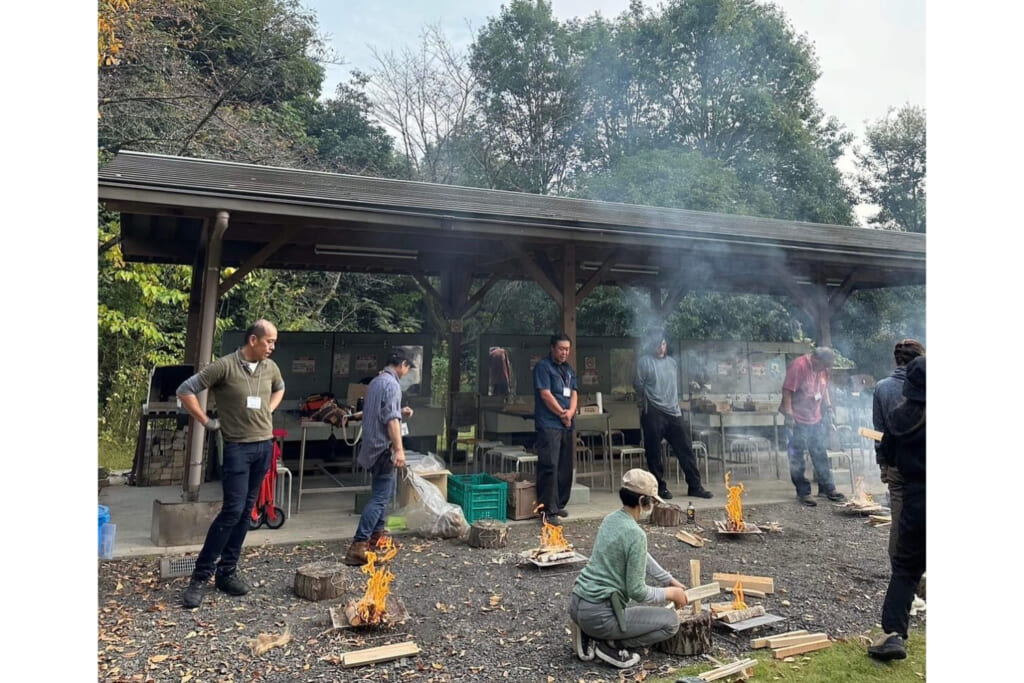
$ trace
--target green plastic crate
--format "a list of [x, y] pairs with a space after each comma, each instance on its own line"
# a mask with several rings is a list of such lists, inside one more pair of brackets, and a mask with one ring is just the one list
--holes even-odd
[[506, 507], [508, 486], [506, 482], [485, 473], [464, 475], [449, 475], [447, 501], [462, 506], [466, 521], [471, 524], [480, 519], [506, 520]]

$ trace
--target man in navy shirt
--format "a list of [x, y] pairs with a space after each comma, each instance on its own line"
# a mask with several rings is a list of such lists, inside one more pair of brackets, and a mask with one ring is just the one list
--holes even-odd
[[551, 354], [537, 363], [534, 369], [534, 410], [536, 433], [536, 448], [538, 456], [537, 479], [537, 497], [548, 523], [560, 525], [559, 517], [567, 517], [565, 509], [571, 493], [574, 455], [574, 417], [577, 408], [578, 390], [576, 374], [567, 362], [572, 342], [564, 333], [550, 337]]

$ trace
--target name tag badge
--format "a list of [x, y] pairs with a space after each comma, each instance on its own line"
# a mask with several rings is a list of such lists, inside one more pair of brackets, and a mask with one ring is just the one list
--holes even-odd
[[400, 433], [402, 436], [406, 436], [410, 433], [409, 432], [408, 424], [404, 422], [401, 422]]
[[247, 396], [247, 403], [246, 405], [248, 409], [259, 410], [261, 407], [261, 396]]
[[571, 396], [571, 388], [567, 387], [563, 387], [562, 393], [563, 397], [570, 398]]
[[815, 402], [816, 401], [820, 401], [822, 397], [822, 394], [819, 392], [814, 395]]

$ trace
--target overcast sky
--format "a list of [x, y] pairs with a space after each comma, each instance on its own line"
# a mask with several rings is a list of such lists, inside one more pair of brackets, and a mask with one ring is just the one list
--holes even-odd
[[[925, 105], [925, 0], [777, 0], [776, 5], [783, 9], [798, 32], [806, 34], [815, 46], [822, 73], [817, 85], [817, 99], [826, 112], [837, 117], [851, 132], [861, 136], [865, 121], [883, 117], [888, 107], [907, 103]], [[468, 47], [477, 31], [501, 11], [502, 0], [389, 0], [378, 2], [343, 0], [304, 0], [305, 4], [316, 12], [322, 32], [329, 35], [336, 53], [346, 64], [328, 69], [323, 94], [332, 95], [338, 83], [347, 80], [351, 69], [371, 70], [375, 63], [369, 48], [399, 51], [402, 47], [416, 45], [422, 26], [438, 23], [452, 43], [461, 48]], [[561, 19], [590, 15], [597, 11], [612, 19], [628, 7], [628, 0], [552, 0], [553, 11]], [[643, 0], [646, 6], [657, 7], [661, 2]]]

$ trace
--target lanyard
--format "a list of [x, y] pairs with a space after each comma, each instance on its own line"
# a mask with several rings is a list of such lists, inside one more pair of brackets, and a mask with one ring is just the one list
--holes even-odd
[[254, 393], [251, 385], [249, 379], [250, 372], [245, 364], [246, 362], [238, 350], [236, 353], [243, 367], [243, 373], [247, 386], [248, 396], [257, 396], [260, 385], [260, 379], [262, 371], [262, 363], [258, 361], [257, 362], [258, 371], [255, 377], [256, 393]]

